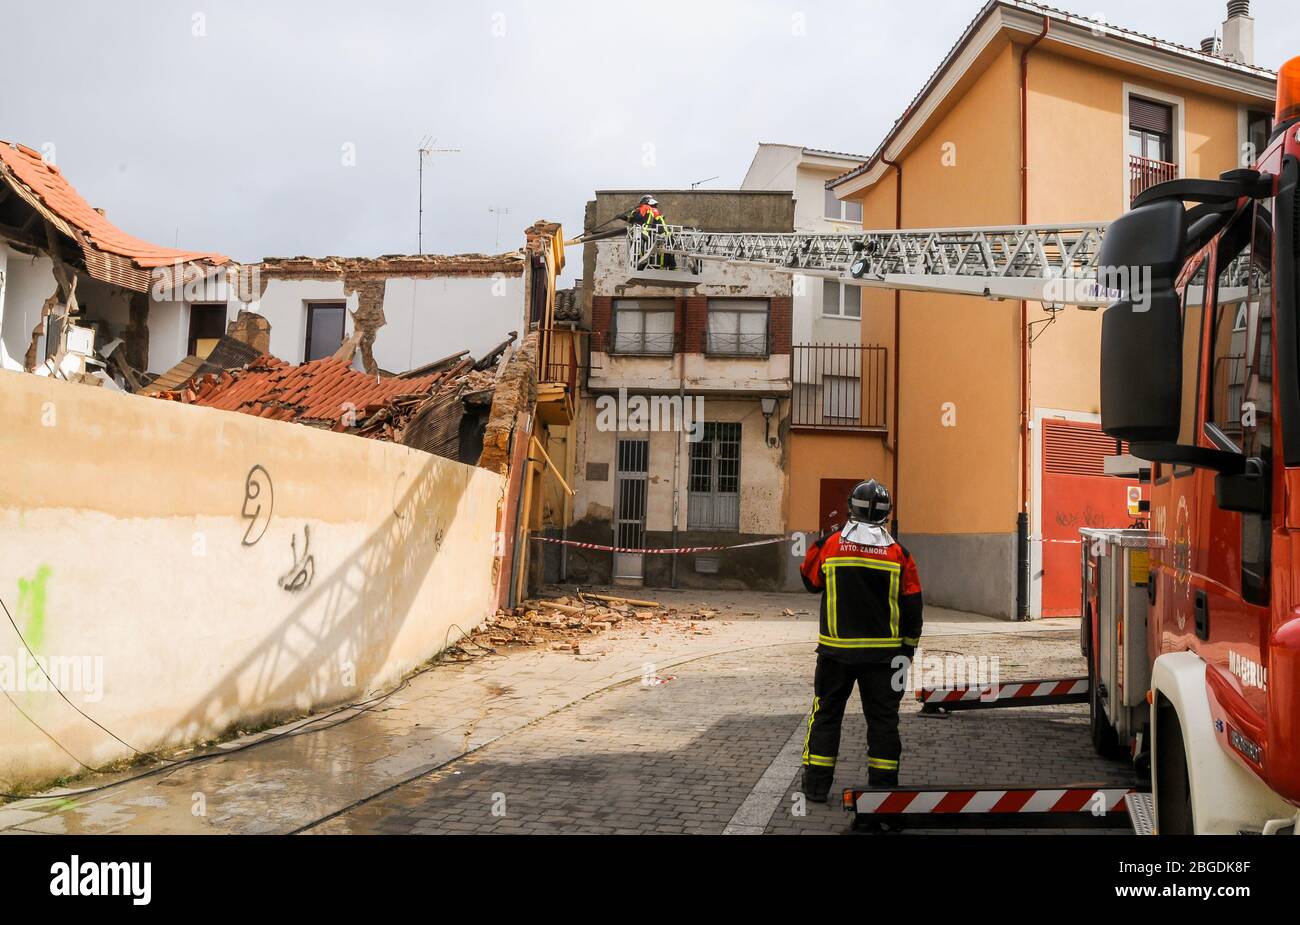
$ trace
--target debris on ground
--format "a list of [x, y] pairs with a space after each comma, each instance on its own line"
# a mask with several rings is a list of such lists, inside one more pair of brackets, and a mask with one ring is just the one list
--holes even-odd
[[710, 635], [712, 630], [699, 625], [717, 617], [718, 610], [708, 607], [665, 607], [655, 601], [583, 593], [552, 598], [527, 600], [510, 610], [500, 610], [444, 653], [444, 659], [456, 662], [470, 661], [505, 648], [541, 647], [558, 653], [571, 654], [581, 661], [595, 661], [608, 653], [608, 647], [595, 644], [594, 639], [611, 629], [636, 629], [641, 636], [665, 632], [677, 632], [687, 635]]

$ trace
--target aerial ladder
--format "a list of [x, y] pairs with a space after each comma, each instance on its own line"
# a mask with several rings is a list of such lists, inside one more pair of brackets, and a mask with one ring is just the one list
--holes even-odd
[[[631, 225], [627, 230], [627, 261], [631, 282], [644, 285], [694, 286], [705, 260], [834, 280], [857, 286], [1042, 302], [1049, 311], [1071, 305], [1094, 311], [1116, 300], [1118, 291], [1098, 281], [1097, 259], [1108, 222], [1055, 225], [1025, 225], [930, 229], [868, 230], [852, 233], [779, 233], [711, 232], [674, 224], [658, 228]], [[664, 269], [672, 263], [680, 269]]]

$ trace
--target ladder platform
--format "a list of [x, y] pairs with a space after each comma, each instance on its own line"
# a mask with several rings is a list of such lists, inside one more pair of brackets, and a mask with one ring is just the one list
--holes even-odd
[[1088, 677], [1016, 681], [994, 684], [944, 688], [921, 687], [916, 690], [916, 699], [922, 702], [922, 715], [942, 715], [961, 710], [1039, 706], [1088, 702], [1090, 691]]
[[666, 287], [686, 289], [695, 289], [701, 282], [700, 276], [687, 270], [669, 270], [653, 268], [637, 269], [629, 268], [629, 276], [626, 281], [626, 285]]
[[1022, 787], [969, 789], [940, 789], [923, 787], [877, 788], [848, 788], [843, 791], [843, 808], [852, 815], [852, 831], [893, 831], [910, 828], [1128, 828], [1132, 825], [1128, 799], [1138, 792], [1130, 786], [1099, 784], [1049, 788]]

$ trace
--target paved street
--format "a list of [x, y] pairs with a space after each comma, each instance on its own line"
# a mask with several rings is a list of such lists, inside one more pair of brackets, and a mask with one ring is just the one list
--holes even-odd
[[[436, 667], [413, 678], [407, 686], [362, 708], [301, 721], [225, 744], [197, 763], [176, 764], [139, 779], [139, 770], [77, 782], [71, 787], [0, 808], [0, 831], [19, 833], [261, 832], [360, 833], [843, 833], [849, 817], [836, 805], [805, 805], [794, 796], [804, 727], [811, 698], [815, 600], [812, 596], [742, 592], [655, 592], [666, 605], [686, 609], [701, 603], [720, 611], [713, 621], [613, 631], [599, 638], [596, 657], [534, 649]], [[1124, 765], [1096, 759], [1088, 745], [1085, 707], [1075, 705], [959, 714], [945, 719], [924, 718], [910, 696], [904, 699], [902, 783], [959, 786], [1054, 785], [1075, 782], [1125, 783], [1131, 776]], [[1015, 625], [932, 607], [927, 616], [924, 654], [997, 657], [1001, 679], [1067, 676], [1081, 672], [1075, 620]], [[865, 782], [865, 725], [855, 696], [846, 715], [837, 787]]]

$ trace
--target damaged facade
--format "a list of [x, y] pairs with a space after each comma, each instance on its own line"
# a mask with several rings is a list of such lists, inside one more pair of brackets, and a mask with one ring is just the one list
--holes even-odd
[[[744, 267], [706, 264], [687, 290], [664, 280], [629, 278], [625, 238], [617, 236], [587, 243], [584, 248], [582, 311], [591, 332], [590, 371], [578, 412], [575, 473], [576, 511], [568, 535], [575, 540], [629, 548], [668, 548], [729, 545], [784, 536], [788, 488], [786, 473], [790, 406], [792, 289], [790, 275]], [[567, 555], [567, 576], [578, 583], [612, 581], [659, 586], [779, 587], [794, 575], [785, 544], [774, 543], [723, 554], [707, 552], [666, 555], [617, 554], [575, 549]], [[795, 207], [790, 192], [746, 191], [655, 191], [668, 221], [714, 231], [792, 231]], [[635, 205], [642, 191], [599, 191], [587, 207], [586, 228], [597, 228]], [[648, 419], [638, 413], [639, 401], [648, 402]]]

